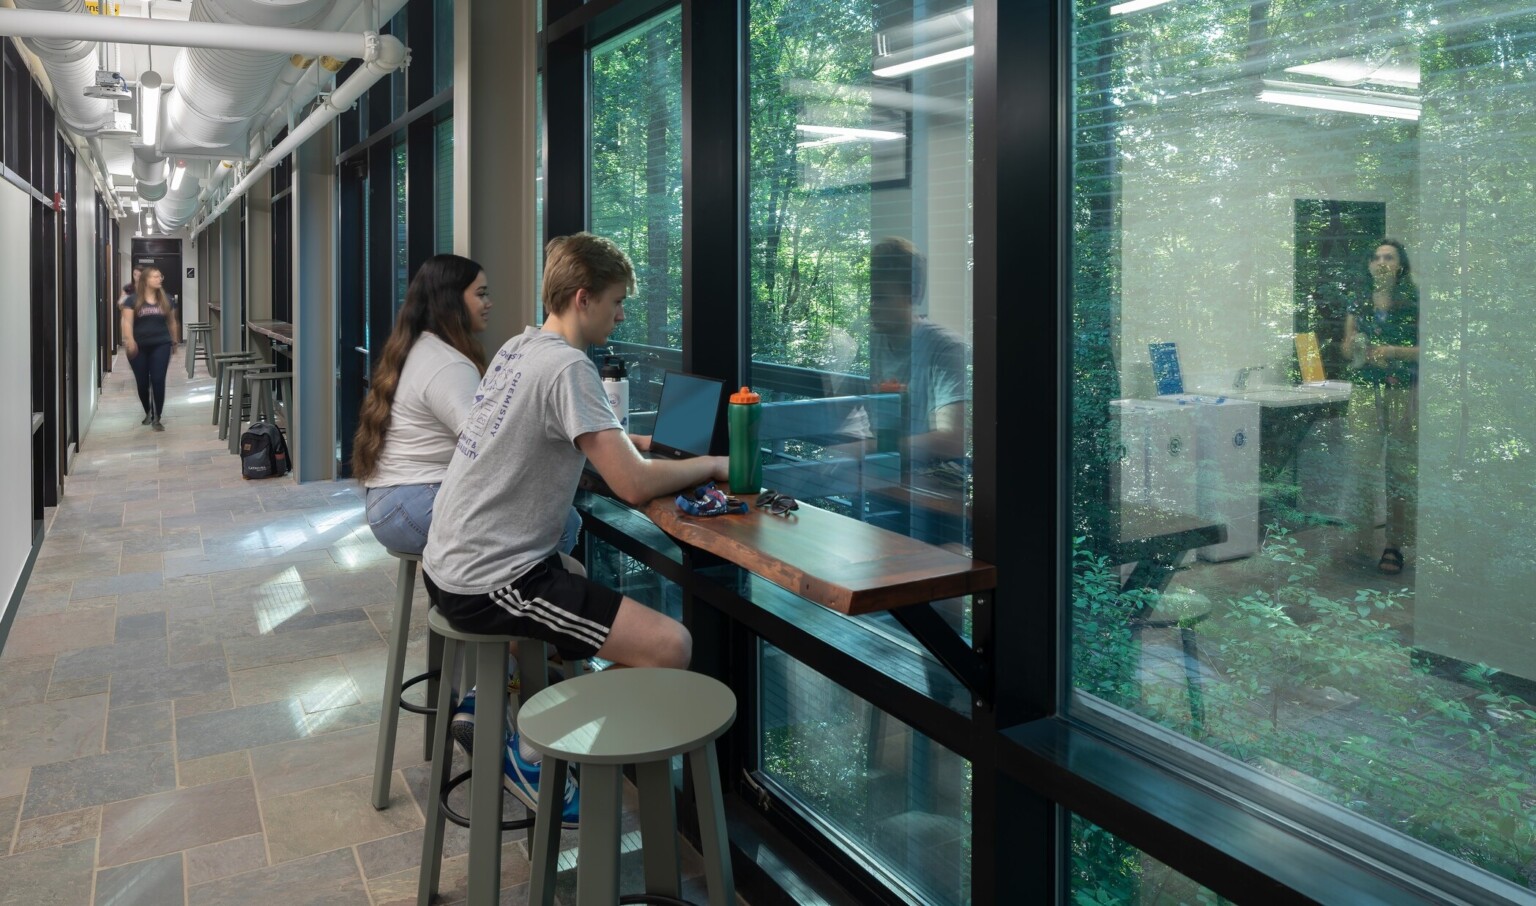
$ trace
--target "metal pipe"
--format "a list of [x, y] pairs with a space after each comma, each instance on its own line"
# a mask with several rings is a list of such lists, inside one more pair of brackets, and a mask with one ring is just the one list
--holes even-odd
[[205, 22], [84, 15], [56, 12], [0, 8], [0, 33], [20, 38], [71, 39], [165, 46], [195, 47], [317, 56], [327, 55], [342, 58], [366, 57], [372, 50], [366, 35], [264, 26], [230, 25]]
[[342, 84], [280, 143], [272, 148], [190, 231], [194, 237], [228, 209], [232, 203], [282, 160], [351, 105], [373, 85], [407, 62], [408, 51], [400, 41], [389, 35], [369, 35], [378, 45], [377, 50], [366, 57], [364, 65]]

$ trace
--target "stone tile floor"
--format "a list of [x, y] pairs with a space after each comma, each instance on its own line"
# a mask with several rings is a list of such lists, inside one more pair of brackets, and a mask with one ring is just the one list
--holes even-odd
[[[376, 812], [369, 799], [396, 565], [367, 530], [360, 494], [351, 482], [246, 481], [211, 423], [213, 382], [201, 369], [189, 380], [177, 355], [170, 370], [164, 433], [145, 427], [127, 362], [116, 360], [57, 508], [48, 511], [46, 537], [0, 658], [0, 906], [291, 904], [380, 906], [414, 902], [427, 778], [420, 717], [402, 713], [390, 808]], [[465, 891], [466, 833], [451, 825], [439, 903], [461, 902]], [[519, 833], [505, 836], [502, 903], [525, 903], [528, 868]], [[417, 586], [407, 676], [424, 669], [426, 598]], [[697, 856], [684, 844], [685, 897], [704, 901]], [[638, 878], [638, 852], [625, 852], [625, 875]], [[563, 901], [574, 895], [572, 872], [565, 870], [560, 885]]]

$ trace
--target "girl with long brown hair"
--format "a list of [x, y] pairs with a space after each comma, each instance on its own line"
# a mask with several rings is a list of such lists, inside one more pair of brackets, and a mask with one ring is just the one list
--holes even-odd
[[425, 544], [435, 495], [454, 451], [460, 425], [468, 415], [485, 365], [484, 351], [473, 333], [484, 329], [491, 306], [486, 276], [480, 264], [461, 256], [448, 254], [433, 256], [421, 265], [407, 289], [406, 299], [375, 368], [354, 439], [352, 461], [353, 476], [366, 488], [368, 524], [387, 549], [419, 554]]
[[121, 332], [145, 414], [142, 424], [152, 425], [155, 431], [164, 431], [161, 416], [164, 410], [166, 378], [169, 362], [180, 330], [170, 298], [163, 288], [164, 274], [153, 265], [144, 265], [138, 274], [133, 295], [121, 303]]

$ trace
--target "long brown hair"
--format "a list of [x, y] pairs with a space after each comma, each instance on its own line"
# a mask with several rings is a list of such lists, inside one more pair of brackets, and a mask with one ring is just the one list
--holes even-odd
[[148, 299], [149, 292], [148, 281], [151, 273], [164, 275], [160, 269], [152, 265], [143, 265], [135, 283], [134, 290], [135, 294], [133, 308], [135, 319], [139, 316], [142, 306], [148, 303], [158, 305], [165, 317], [170, 336], [174, 343], [179, 334], [179, 327], [174, 309], [168, 296], [162, 287], [155, 291], [159, 297], [153, 301]]
[[385, 443], [390, 422], [393, 402], [407, 357], [422, 332], [430, 331], [471, 360], [483, 376], [486, 366], [484, 350], [473, 335], [464, 293], [484, 269], [477, 263], [461, 255], [444, 254], [431, 257], [418, 269], [407, 290], [406, 299], [374, 370], [369, 391], [362, 404], [358, 427], [353, 440], [352, 469], [354, 479], [365, 481], [374, 474]]

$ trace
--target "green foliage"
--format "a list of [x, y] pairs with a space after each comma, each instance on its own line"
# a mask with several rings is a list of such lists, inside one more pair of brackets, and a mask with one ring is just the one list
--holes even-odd
[[[1261, 556], [1285, 573], [1277, 588], [1214, 601], [1211, 616], [1198, 625], [1201, 650], [1218, 676], [1203, 683], [1205, 718], [1202, 726], [1191, 724], [1180, 689], [1163, 688], [1138, 676], [1144, 656], [1138, 641], [1124, 625], [1125, 615], [1155, 592], [1143, 591], [1117, 596], [1118, 570], [1077, 543], [1073, 555], [1073, 673], [1075, 686], [1148, 717], [1263, 771], [1285, 777], [1305, 789], [1505, 877], [1531, 885], [1528, 867], [1536, 857], [1536, 707], [1521, 697], [1499, 689], [1497, 672], [1478, 664], [1451, 681], [1436, 674], [1401, 637], [1389, 618], [1412, 602], [1408, 593], [1362, 589], [1343, 600], [1318, 591], [1315, 559], [1285, 531], [1273, 527]], [[1113, 889], [1127, 878], [1126, 864], [1114, 848], [1089, 836], [1082, 852], [1106, 860], [1091, 872], [1094, 889]]]

